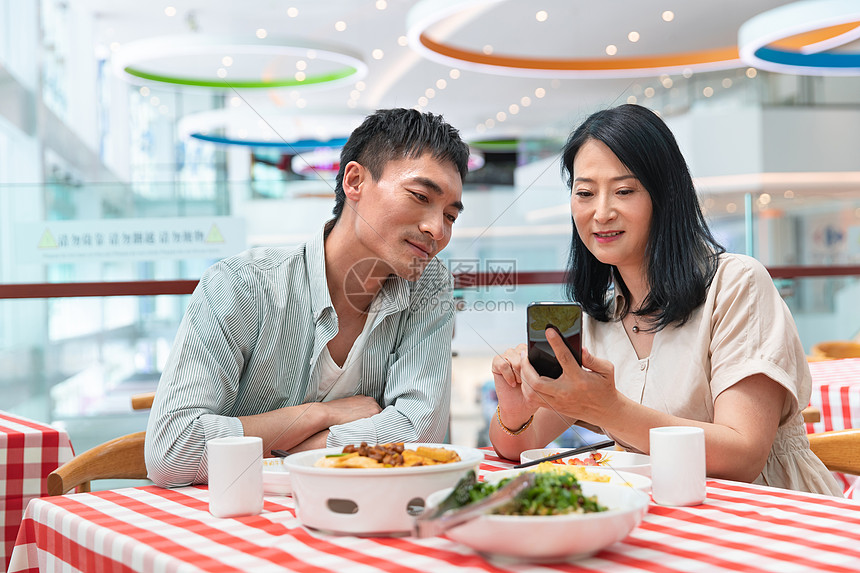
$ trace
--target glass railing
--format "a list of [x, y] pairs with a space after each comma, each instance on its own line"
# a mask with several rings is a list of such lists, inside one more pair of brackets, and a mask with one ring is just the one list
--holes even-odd
[[[147, 414], [130, 410], [131, 395], [155, 390], [189, 295], [121, 296], [38, 298], [2, 299], [10, 287], [0, 285], [0, 316], [4, 318], [0, 332], [7, 342], [0, 354], [0, 398], [4, 410], [66, 427], [78, 449], [103, 442], [107, 427], [112, 436], [145, 429]], [[561, 272], [524, 274], [520, 275], [460, 275], [455, 295], [457, 311], [453, 344], [454, 360], [453, 439], [478, 440], [483, 434], [491, 392], [490, 363], [494, 355], [525, 340], [525, 306], [532, 300], [563, 300], [563, 289], [559, 283], [541, 284], [545, 280], [559, 281]], [[773, 268], [775, 274], [795, 277], [776, 279], [792, 311], [807, 352], [818, 341], [854, 337], [860, 324], [860, 315], [851, 293], [860, 289], [860, 268], [828, 269], [832, 272], [851, 272], [853, 276], [813, 277], [796, 276], [805, 272], [825, 272], [827, 267], [800, 269]], [[50, 288], [56, 286], [61, 294], [74, 285], [43, 285], [42, 296], [50, 296]], [[169, 282], [190, 291], [196, 281]], [[101, 283], [98, 288], [109, 291], [111, 283]], [[140, 283], [149, 290], [160, 283]]]
[[[180, 185], [154, 193], [182, 199], [178, 202], [132, 192], [129, 186], [21, 186], [0, 188], [0, 206], [0, 248], [0, 403], [3, 409], [44, 421], [66, 424], [79, 451], [105, 439], [104, 426], [117, 435], [143, 429], [147, 414], [130, 411], [130, 395], [154, 389], [190, 294], [204, 269], [225, 254], [199, 254], [207, 239], [234, 241], [233, 253], [251, 245], [294, 245], [308, 238], [330, 214], [332, 200], [329, 195], [255, 201], [247, 183], [216, 186], [205, 192]], [[457, 276], [458, 310], [454, 342], [454, 418], [465, 424], [454, 429], [480, 425], [491, 356], [523, 340], [525, 307], [530, 301], [563, 299], [562, 278], [571, 229], [564, 190], [554, 189], [515, 203], [515, 191], [499, 190], [481, 205], [455, 229], [455, 238], [440, 257]], [[769, 268], [797, 323], [805, 350], [824, 340], [855, 338], [860, 328], [860, 193], [849, 190], [826, 192], [811, 188], [766, 193], [726, 193], [702, 195], [702, 205], [716, 235], [733, 252], [751, 252]], [[106, 250], [115, 232], [113, 250], [102, 256], [97, 251], [98, 232]], [[141, 251], [158, 247], [165, 254], [159, 258]], [[468, 190], [463, 202], [479, 202]], [[147, 229], [140, 222], [167, 225]], [[119, 231], [109, 226], [118, 221], [124, 226]], [[218, 200], [201, 199], [211, 191]], [[228, 225], [242, 222], [239, 232]]]

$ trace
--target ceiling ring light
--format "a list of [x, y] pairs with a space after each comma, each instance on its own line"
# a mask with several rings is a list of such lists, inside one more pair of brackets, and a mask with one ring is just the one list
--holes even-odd
[[197, 140], [218, 145], [241, 146], [255, 148], [266, 148], [285, 149], [292, 153], [298, 153], [316, 150], [322, 148], [342, 148], [347, 142], [347, 138], [337, 138], [324, 141], [311, 139], [304, 139], [292, 141], [251, 140], [209, 135], [198, 132], [189, 133], [188, 137]]
[[407, 37], [412, 48], [431, 60], [468, 70], [511, 76], [559, 78], [586, 78], [635, 77], [690, 70], [696, 72], [735, 68], [742, 65], [736, 46], [671, 54], [621, 58], [612, 57], [571, 59], [559, 58], [540, 58], [490, 54], [456, 47], [431, 38], [428, 34], [429, 29], [450, 18], [462, 17], [468, 10], [495, 5], [504, 0], [422, 0], [410, 10], [407, 20]]
[[860, 3], [856, 0], [805, 0], [777, 8], [755, 16], [742, 25], [739, 32], [740, 57], [748, 64], [765, 70], [784, 73], [807, 75], [860, 75], [860, 52], [841, 52], [837, 53], [826, 51], [849, 43], [860, 38]]
[[[232, 146], [240, 146], [252, 148], [283, 149], [294, 155], [293, 171], [302, 174], [303, 167], [297, 167], [296, 160], [300, 161], [309, 168], [316, 170], [324, 170], [317, 161], [318, 157], [313, 154], [322, 150], [340, 150], [347, 142], [349, 138], [336, 138], [324, 141], [312, 139], [304, 139], [292, 141], [274, 141], [241, 139], [210, 135], [197, 132], [187, 134], [189, 138], [217, 145]], [[482, 150], [470, 149], [467, 165], [467, 171], [475, 171], [485, 166], [485, 158]]]
[[[248, 41], [195, 34], [189, 35], [149, 38], [124, 44], [112, 57], [113, 69], [117, 75], [132, 83], [154, 82], [197, 87], [229, 89], [233, 88], [258, 89], [286, 87], [294, 88], [307, 86], [332, 87], [344, 83], [352, 83], [364, 77], [367, 72], [367, 66], [359, 56], [345, 49], [313, 41], [270, 38]], [[234, 56], [243, 54], [276, 57], [289, 56], [334, 62], [341, 67], [318, 74], [308, 73], [301, 82], [294, 77], [267, 77], [263, 72], [259, 78], [239, 77], [212, 78], [183, 76], [159, 72], [146, 64], [161, 58], [175, 59], [184, 56], [213, 56], [219, 59], [226, 55]]]
[[[177, 126], [177, 132], [180, 139], [190, 139], [220, 145], [284, 149], [293, 154], [326, 147], [341, 147], [346, 143], [348, 135], [365, 119], [361, 114], [344, 114], [339, 112], [307, 114], [285, 114], [279, 110], [260, 109], [259, 113], [246, 108], [224, 108], [189, 114], [180, 119]], [[246, 132], [241, 137], [236, 134]]]

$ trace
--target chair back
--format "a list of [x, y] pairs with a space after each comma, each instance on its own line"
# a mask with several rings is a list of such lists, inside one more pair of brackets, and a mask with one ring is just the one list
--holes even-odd
[[820, 360], [851, 358], [855, 358], [860, 357], [860, 342], [844, 340], [819, 342], [812, 347], [810, 356], [813, 361]]
[[131, 405], [133, 410], [140, 410], [151, 409], [154, 400], [155, 392], [149, 392], [143, 393], [135, 394], [131, 396]]
[[845, 430], [836, 430], [808, 435], [811, 449], [830, 471], [860, 475], [860, 429], [847, 429]]
[[119, 437], [94, 447], [76, 456], [49, 474], [47, 478], [48, 495], [62, 495], [77, 487], [79, 492], [90, 492], [90, 481], [98, 479], [147, 479], [147, 474], [144, 457], [144, 448], [145, 432], [138, 432]]
[[810, 424], [819, 423], [821, 420], [821, 413], [819, 409], [813, 406], [809, 406], [801, 411], [804, 424]]

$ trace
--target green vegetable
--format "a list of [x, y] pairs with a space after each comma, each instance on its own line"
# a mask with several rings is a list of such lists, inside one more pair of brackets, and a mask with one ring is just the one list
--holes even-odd
[[334, 454], [329, 454], [325, 455], [325, 458], [331, 458], [342, 457], [349, 454], [345, 453], [336, 453]]
[[[583, 494], [579, 482], [572, 473], [537, 473], [534, 486], [526, 490], [509, 503], [497, 509], [492, 513], [507, 515], [557, 515], [573, 513], [587, 513], [605, 511], [606, 507], [599, 505], [595, 496], [588, 497]], [[482, 499], [511, 481], [511, 478], [506, 478], [495, 484], [484, 482], [475, 483], [468, 491], [469, 497], [467, 504]]]
[[471, 494], [472, 488], [482, 484], [478, 482], [474, 470], [470, 470], [455, 486], [451, 492], [438, 506], [437, 511], [440, 514], [445, 511], [466, 505], [472, 501]]

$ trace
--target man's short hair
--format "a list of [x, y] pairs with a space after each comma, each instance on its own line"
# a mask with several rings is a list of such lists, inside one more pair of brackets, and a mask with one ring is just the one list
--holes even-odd
[[443, 120], [442, 116], [429, 113], [422, 113], [414, 109], [396, 108], [378, 110], [365, 118], [364, 122], [352, 132], [341, 153], [339, 171], [336, 179], [334, 215], [337, 220], [342, 213], [346, 198], [343, 188], [344, 169], [349, 162], [355, 161], [367, 169], [376, 182], [380, 179], [388, 162], [404, 158], [418, 158], [427, 153], [440, 162], [450, 162], [458, 171], [462, 180], [466, 177], [469, 152], [468, 145], [461, 139], [458, 131]]

